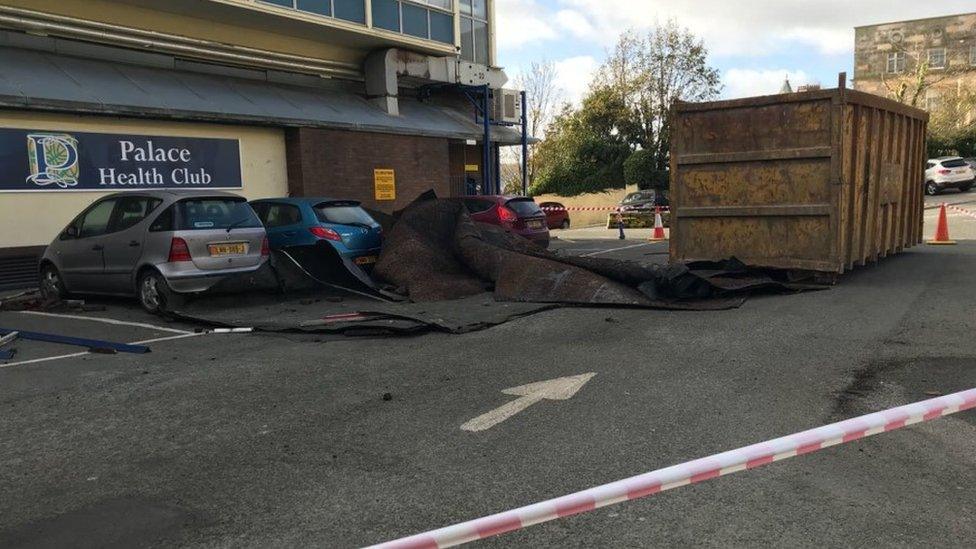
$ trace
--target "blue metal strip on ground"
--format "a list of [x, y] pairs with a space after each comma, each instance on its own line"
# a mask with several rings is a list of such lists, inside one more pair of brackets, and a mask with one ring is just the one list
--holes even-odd
[[0, 350], [0, 360], [8, 360], [12, 359], [14, 355], [14, 351], [12, 350]]
[[118, 352], [141, 354], [150, 352], [150, 348], [143, 345], [133, 345], [108, 341], [91, 339], [80, 338], [37, 332], [31, 332], [4, 328], [0, 328], [0, 335], [5, 335], [14, 331], [18, 331], [20, 339], [30, 340], [61, 344], [100, 349], [112, 349]]

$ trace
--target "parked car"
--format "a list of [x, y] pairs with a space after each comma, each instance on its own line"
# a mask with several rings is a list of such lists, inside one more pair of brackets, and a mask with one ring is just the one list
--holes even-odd
[[361, 206], [361, 202], [320, 197], [316, 198], [278, 198], [255, 200], [250, 203], [267, 230], [271, 248], [276, 250], [295, 246], [312, 246], [327, 242], [342, 258], [369, 271], [376, 262], [381, 250], [383, 237], [382, 228]]
[[544, 248], [548, 248], [550, 243], [550, 235], [546, 217], [544, 213], [532, 198], [492, 195], [488, 196], [467, 197], [461, 199], [474, 221], [501, 226], [509, 232], [520, 235]]
[[666, 191], [650, 190], [642, 190], [628, 194], [622, 201], [620, 205], [620, 210], [624, 212], [653, 212], [656, 207], [667, 208], [669, 204]]
[[547, 225], [550, 230], [555, 229], [569, 229], [571, 225], [570, 215], [563, 204], [556, 202], [545, 202], [539, 205], [546, 217]]
[[213, 192], [140, 191], [113, 194], [98, 200], [77, 216], [45, 250], [40, 263], [40, 287], [46, 298], [62, 298], [71, 293], [82, 293], [137, 296], [143, 308], [154, 313], [179, 304], [182, 296], [209, 290], [228, 277], [257, 271], [266, 261], [270, 253], [264, 228], [244, 198], [232, 194]]
[[928, 160], [925, 173], [925, 192], [929, 195], [934, 195], [948, 188], [955, 188], [967, 193], [976, 183], [976, 171], [967, 161], [960, 157], [955, 157], [944, 157]]

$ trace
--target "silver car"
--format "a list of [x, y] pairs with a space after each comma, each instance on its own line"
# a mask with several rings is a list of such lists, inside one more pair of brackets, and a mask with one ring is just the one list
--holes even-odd
[[40, 264], [40, 288], [47, 298], [61, 298], [71, 292], [82, 293], [137, 296], [146, 311], [157, 312], [178, 305], [184, 295], [206, 291], [229, 277], [256, 271], [268, 260], [269, 252], [265, 229], [244, 198], [229, 193], [213, 192], [139, 191], [112, 194], [96, 201], [69, 224], [46, 249]]

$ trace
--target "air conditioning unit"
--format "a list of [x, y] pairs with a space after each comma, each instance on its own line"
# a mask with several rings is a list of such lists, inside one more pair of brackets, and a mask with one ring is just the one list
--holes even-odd
[[493, 91], [492, 115], [492, 119], [497, 122], [502, 122], [516, 124], [521, 123], [522, 109], [522, 101], [521, 92], [517, 90], [503, 89]]

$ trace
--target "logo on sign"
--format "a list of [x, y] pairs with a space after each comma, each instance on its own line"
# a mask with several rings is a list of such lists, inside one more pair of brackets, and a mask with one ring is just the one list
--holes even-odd
[[26, 181], [41, 187], [52, 185], [65, 189], [77, 185], [80, 174], [78, 147], [78, 140], [68, 134], [42, 133], [32, 133], [27, 135], [27, 142], [30, 173]]

